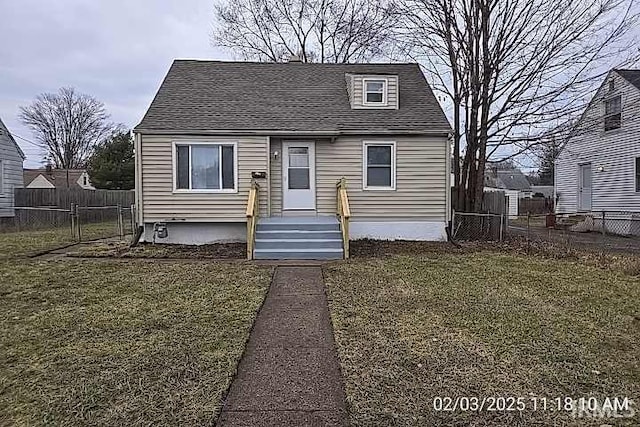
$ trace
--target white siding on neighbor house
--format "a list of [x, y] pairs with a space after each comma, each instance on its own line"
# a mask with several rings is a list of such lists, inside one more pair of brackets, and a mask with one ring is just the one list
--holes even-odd
[[[147, 223], [163, 221], [207, 222], [246, 222], [245, 214], [252, 172], [267, 172], [268, 163], [267, 144], [267, 137], [223, 137], [163, 136], [142, 134], [141, 139], [141, 168], [143, 221]], [[237, 142], [237, 173], [238, 191], [234, 193], [173, 193], [173, 176], [172, 149], [174, 141], [186, 142], [190, 141], [207, 142]], [[260, 199], [260, 215], [266, 215], [267, 193], [267, 180], [258, 180], [261, 186]]]
[[13, 142], [8, 136], [4, 127], [0, 125], [0, 172], [2, 176], [0, 180], [0, 216], [14, 216], [14, 188], [23, 188], [23, 158]]
[[[567, 143], [556, 161], [555, 170], [556, 213], [574, 213], [578, 211], [578, 183], [579, 165], [591, 162], [592, 178], [592, 211], [625, 211], [640, 212], [640, 192], [636, 192], [635, 183], [635, 158], [640, 156], [640, 90], [612, 71], [585, 112], [580, 123], [576, 129], [576, 133]], [[620, 129], [604, 131], [604, 99], [618, 94], [622, 94], [622, 124]], [[614, 79], [615, 90], [610, 93], [608, 81]]]
[[[347, 90], [349, 94], [352, 108], [357, 109], [399, 109], [399, 98], [398, 94], [399, 90], [398, 83], [398, 76], [394, 75], [358, 75], [348, 74]], [[364, 105], [363, 98], [363, 80], [367, 79], [383, 79], [387, 81], [387, 106], [368, 105]]]
[[[339, 137], [333, 143], [326, 139], [316, 139], [315, 155], [316, 161], [316, 196], [317, 214], [322, 215], [333, 215], [336, 211], [336, 182], [342, 177], [346, 178], [349, 199], [353, 221], [381, 220], [388, 221], [410, 221], [414, 220], [447, 222], [447, 177], [446, 162], [447, 142], [446, 138], [415, 136], [399, 136], [380, 138], [356, 137]], [[380, 191], [363, 189], [363, 141], [396, 141], [396, 190]], [[281, 152], [277, 159], [271, 158], [271, 215], [282, 215], [281, 197]], [[281, 143], [272, 138], [271, 152], [281, 151]]]

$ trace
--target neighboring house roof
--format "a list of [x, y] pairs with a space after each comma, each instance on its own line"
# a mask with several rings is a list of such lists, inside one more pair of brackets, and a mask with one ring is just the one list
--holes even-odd
[[[135, 131], [166, 132], [228, 131], [260, 133], [287, 132], [335, 135], [349, 133], [446, 133], [451, 129], [447, 119], [417, 64], [331, 64], [309, 63], [264, 63], [176, 60], [172, 65], [147, 112]], [[351, 109], [345, 74], [398, 75], [399, 93], [399, 109]]]
[[[45, 169], [23, 169], [24, 183], [24, 188], [29, 187], [30, 184], [40, 176], [50, 183], [54, 188], [67, 188], [67, 170], [63, 169], [53, 169], [49, 171]], [[83, 169], [69, 169], [69, 183], [68, 188], [86, 188], [79, 185], [79, 180], [86, 171]]]
[[0, 137], [5, 136], [7, 137], [9, 141], [13, 144], [24, 161], [26, 157], [24, 153], [20, 147], [15, 140], [13, 136], [5, 125], [0, 118]]
[[615, 69], [613, 70], [630, 83], [640, 90], [640, 70], [628, 69]]
[[525, 175], [519, 170], [488, 170], [485, 176], [485, 186], [494, 188], [525, 191], [529, 191], [531, 187]]

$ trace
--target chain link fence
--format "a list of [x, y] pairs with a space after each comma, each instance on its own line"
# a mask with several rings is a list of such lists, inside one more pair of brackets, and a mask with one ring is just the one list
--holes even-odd
[[13, 207], [13, 215], [0, 218], [0, 233], [7, 239], [46, 239], [52, 243], [58, 242], [60, 245], [107, 238], [117, 238], [124, 240], [133, 234], [136, 227], [135, 220], [135, 205], [125, 206], [79, 206], [74, 204], [68, 209], [49, 207]]
[[569, 250], [578, 248], [589, 250], [634, 253], [640, 253], [640, 213], [617, 211], [605, 211], [585, 214], [536, 214], [518, 215], [454, 212], [451, 223], [451, 234], [454, 241], [489, 241], [500, 242], [510, 239], [524, 239], [527, 243], [540, 244], [549, 243]]

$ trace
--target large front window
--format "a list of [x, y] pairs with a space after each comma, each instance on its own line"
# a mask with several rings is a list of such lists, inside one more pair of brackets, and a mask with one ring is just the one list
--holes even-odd
[[373, 190], [391, 190], [395, 189], [395, 143], [391, 142], [365, 142], [364, 145], [364, 189]]
[[175, 190], [214, 191], [236, 191], [235, 144], [186, 144], [176, 143], [175, 148], [176, 163], [175, 178]]

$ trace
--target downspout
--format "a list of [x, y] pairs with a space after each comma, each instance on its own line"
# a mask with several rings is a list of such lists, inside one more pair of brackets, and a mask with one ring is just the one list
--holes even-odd
[[141, 142], [141, 134], [134, 131], [135, 168], [135, 202], [137, 222], [139, 226], [143, 226], [143, 207], [142, 184], [142, 165]]
[[267, 173], [267, 217], [271, 217], [271, 175], [270, 171], [271, 171], [270, 167], [271, 159], [271, 136], [267, 136], [266, 146], [267, 162], [266, 175]]

